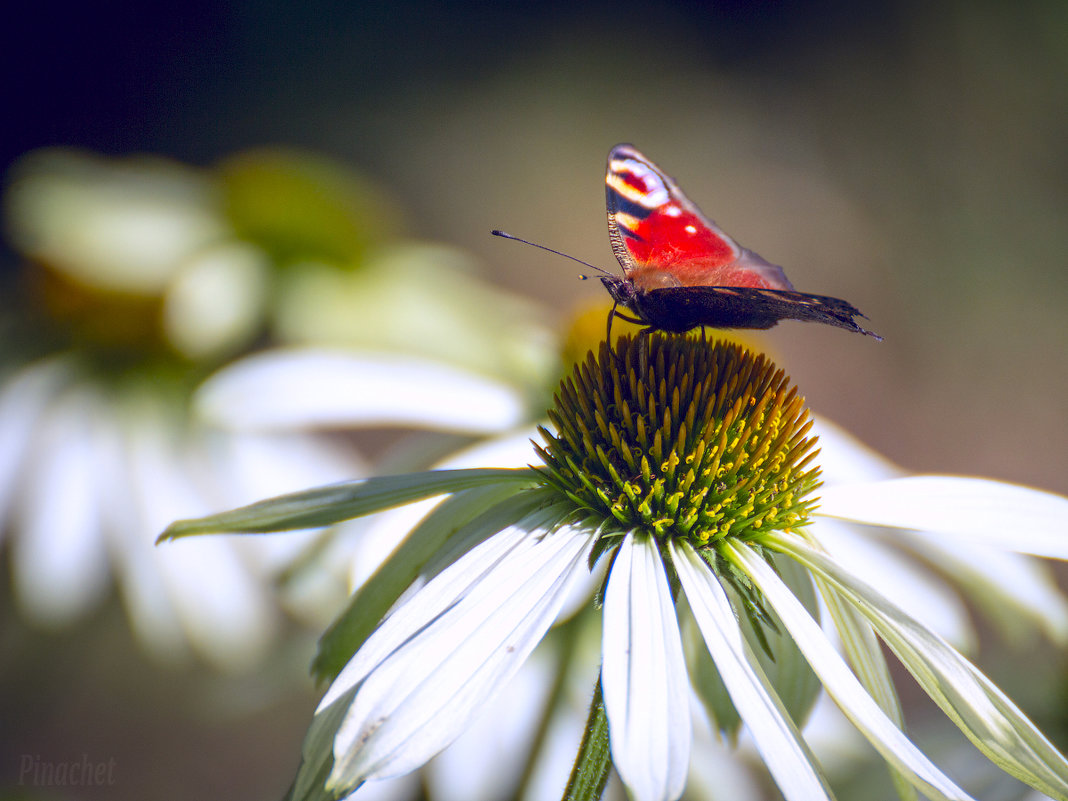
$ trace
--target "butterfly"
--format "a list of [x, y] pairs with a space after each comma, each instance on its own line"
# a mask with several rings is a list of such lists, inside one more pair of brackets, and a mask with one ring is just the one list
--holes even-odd
[[[796, 292], [780, 266], [771, 263], [736, 242], [698, 209], [661, 169], [630, 144], [618, 144], [609, 153], [606, 177], [606, 203], [611, 247], [623, 271], [622, 277], [608, 273], [599, 277], [615, 302], [608, 321], [609, 333], [613, 315], [653, 330], [682, 333], [698, 327], [766, 329], [785, 319], [819, 322], [882, 339], [856, 323], [854, 317], [865, 317], [855, 306], [839, 298]], [[633, 313], [633, 317], [618, 311], [619, 305]]]

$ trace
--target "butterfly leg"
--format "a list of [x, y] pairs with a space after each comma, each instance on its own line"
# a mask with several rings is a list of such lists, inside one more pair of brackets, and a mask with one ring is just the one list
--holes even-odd
[[615, 302], [608, 316], [606, 335], [606, 342], [611, 343], [611, 329], [613, 317], [617, 317], [625, 321], [640, 325], [645, 324], [642, 320], [626, 315], [618, 311], [618, 302]]

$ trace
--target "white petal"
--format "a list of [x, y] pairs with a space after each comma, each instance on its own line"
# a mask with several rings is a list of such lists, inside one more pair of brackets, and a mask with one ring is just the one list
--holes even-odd
[[[426, 798], [425, 788], [419, 774], [412, 774], [387, 780], [366, 782], [356, 792], [344, 797], [341, 801], [419, 801]], [[315, 792], [306, 796], [294, 796], [298, 798], [323, 798], [322, 790], [316, 786]]]
[[930, 627], [962, 648], [971, 648], [975, 642], [975, 633], [963, 603], [944, 581], [933, 576], [921, 565], [914, 560], [908, 560], [882, 543], [834, 519], [816, 517], [810, 529], [812, 535], [830, 553], [853, 574], [873, 587], [915, 616], [922, 617]]
[[1068, 498], [1051, 493], [992, 480], [951, 476], [913, 476], [880, 482], [823, 487], [817, 513], [862, 523], [960, 536], [1002, 549], [1068, 560]]
[[522, 521], [481, 544], [436, 577], [381, 625], [343, 670], [320, 705], [320, 710], [359, 680], [363, 680], [334, 742], [335, 762], [327, 787], [343, 791], [371, 778], [387, 778], [414, 770], [451, 742], [520, 667], [555, 618], [575, 577], [584, 571], [593, 540], [587, 532], [563, 527], [550, 533]]
[[497, 432], [519, 424], [524, 411], [516, 391], [498, 382], [433, 361], [394, 354], [357, 354], [347, 351], [307, 349], [273, 351], [245, 358], [207, 380], [198, 393], [197, 408], [208, 419], [230, 428], [265, 429], [319, 426], [409, 426], [477, 433]]
[[804, 738], [820, 756], [821, 764], [830, 775], [843, 775], [870, 756], [870, 749], [864, 739], [828, 694], [822, 692], [804, 726]]
[[744, 570], [762, 592], [828, 691], [842, 710], [883, 756], [924, 793], [936, 798], [964, 799], [971, 798], [947, 777], [898, 729], [866, 691], [834, 648], [816, 622], [769, 565], [747, 547], [728, 545], [724, 546], [725, 554]]
[[718, 670], [736, 708], [752, 734], [755, 744], [776, 783], [786, 799], [797, 801], [832, 797], [814, 764], [814, 759], [764, 675], [744, 638], [726, 594], [705, 563], [688, 544], [676, 545], [673, 541], [670, 546], [672, 559], [690, 607]]
[[[38, 423], [44, 414], [50, 400], [71, 377], [71, 365], [61, 359], [50, 359], [32, 365], [7, 379], [0, 390], [0, 518], [7, 518], [11, 501], [16, 494]], [[0, 536], [7, 527], [3, 525], [0, 529]]]
[[99, 445], [103, 401], [96, 392], [84, 386], [70, 390], [50, 405], [46, 418], [40, 423], [31, 461], [25, 468], [26, 476], [16, 520], [19, 533], [12, 546], [12, 563], [17, 579], [16, 592], [26, 614], [40, 622], [56, 625], [67, 623], [104, 596], [109, 576], [107, 551], [102, 533], [102, 505], [98, 490], [109, 466]]
[[609, 577], [604, 603], [602, 686], [614, 766], [637, 801], [672, 800], [684, 792], [692, 735], [689, 705], [688, 682], [675, 608], [663, 565], [653, 539], [630, 532], [618, 549]]
[[395, 651], [400, 648], [436, 619], [453, 607], [504, 559], [527, 540], [537, 528], [536, 522], [523, 520], [515, 525], [506, 527], [471, 550], [415, 593], [407, 602], [397, 607], [374, 631], [336, 677], [317, 707], [317, 713], [322, 712], [343, 694], [351, 690]]

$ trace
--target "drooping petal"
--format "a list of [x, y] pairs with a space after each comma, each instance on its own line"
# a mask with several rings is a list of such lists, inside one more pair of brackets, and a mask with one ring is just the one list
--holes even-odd
[[933, 798], [966, 799], [971, 797], [943, 774], [890, 720], [864, 688], [829, 641], [823, 631], [766, 562], [749, 548], [727, 543], [723, 545], [723, 553], [744, 571], [761, 591], [770, 605], [778, 614], [828, 691], [842, 710], [890, 764], [911, 780], [918, 789]]
[[369, 778], [388, 778], [414, 770], [455, 739], [488, 700], [515, 673], [554, 620], [575, 578], [583, 571], [594, 541], [586, 531], [554, 526], [560, 513], [549, 511], [520, 522], [477, 546], [431, 581], [403, 605], [372, 635], [336, 680], [319, 706], [323, 709], [359, 682], [357, 692], [334, 741], [335, 764], [327, 785], [336, 792], [347, 792]]
[[831, 794], [816, 766], [814, 758], [768, 682], [744, 638], [726, 595], [706, 564], [690, 545], [671, 542], [669, 546], [672, 560], [687, 600], [719, 672], [736, 708], [752, 734], [756, 746], [785, 798], [794, 801], [829, 798]]
[[205, 417], [229, 427], [271, 429], [314, 426], [391, 425], [423, 427], [477, 433], [499, 432], [518, 424], [524, 415], [520, 396], [506, 385], [439, 362], [391, 353], [358, 355], [351, 352], [309, 348], [271, 351], [242, 359], [206, 381], [198, 394], [198, 408]]
[[503, 560], [526, 540], [537, 527], [538, 521], [522, 519], [516, 523], [503, 528], [440, 574], [392, 612], [375, 630], [332, 683], [318, 705], [317, 714], [334, 703], [337, 698], [356, 687], [378, 666], [461, 600]]
[[1001, 549], [1059, 559], [1068, 559], [1068, 498], [1051, 493], [997, 481], [965, 477], [925, 475], [859, 484], [847, 484], [823, 487], [817, 514], [841, 518], [861, 523], [959, 536]]
[[687, 676], [674, 603], [660, 555], [652, 538], [631, 533], [625, 537], [612, 564], [604, 604], [602, 683], [614, 765], [635, 799], [642, 801], [672, 800], [681, 796], [685, 785], [692, 737]]
[[[1058, 587], [1046, 564], [1034, 558], [983, 545], [956, 536], [899, 530], [892, 532], [902, 546], [911, 548], [963, 586], [971, 599], [996, 623], [1000, 624], [1004, 636], [1012, 638], [1029, 630], [1021, 624], [1023, 618], [1033, 620], [1049, 638], [1060, 644], [1068, 640], [1068, 600]], [[945, 632], [937, 627], [933, 628], [945, 637]]]
[[[899, 697], [884, 654], [871, 624], [856, 611], [837, 591], [835, 587], [818, 575], [813, 575], [813, 579], [823, 598], [844, 652], [863, 686], [896, 726], [904, 728], [904, 718]], [[908, 777], [888, 764], [900, 801], [914, 801], [918, 798], [916, 790]], [[792, 562], [798, 569], [802, 569], [800, 562]]]
[[979, 749], [1003, 770], [1047, 794], [1060, 798], [1068, 798], [1068, 762], [1034, 726], [1012, 701], [972, 664], [935, 634], [867, 587], [854, 579], [824, 554], [795, 539], [780, 535], [775, 542], [833, 584], [872, 624], [882, 638], [929, 695]]
[[922, 616], [933, 629], [963, 650], [975, 644], [975, 633], [964, 604], [953, 589], [941, 578], [933, 575], [921, 564], [875, 538], [832, 518], [815, 518], [809, 528], [811, 535], [837, 560], [854, 574], [915, 616]]

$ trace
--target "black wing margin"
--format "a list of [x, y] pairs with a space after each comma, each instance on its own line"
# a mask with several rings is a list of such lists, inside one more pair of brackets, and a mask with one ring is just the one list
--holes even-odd
[[855, 307], [846, 301], [832, 297], [792, 291], [739, 287], [690, 286], [654, 289], [635, 297], [634, 309], [647, 325], [654, 329], [672, 332], [684, 332], [697, 327], [766, 329], [785, 319], [822, 323], [869, 336], [881, 341], [882, 337], [858, 325], [854, 318], [865, 316]]

